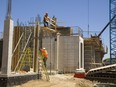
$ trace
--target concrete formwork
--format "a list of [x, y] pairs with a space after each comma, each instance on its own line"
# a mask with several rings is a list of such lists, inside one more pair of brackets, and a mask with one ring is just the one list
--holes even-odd
[[[70, 72], [74, 72], [76, 68], [82, 68], [83, 67], [84, 69], [83, 62], [84, 64], [83, 54], [84, 56], [83, 51], [84, 51], [83, 48], [83, 40], [79, 38], [81, 37], [78, 36], [61, 36], [60, 39], [59, 55], [59, 71]], [[82, 42], [82, 46], [81, 48], [81, 44]]]
[[101, 39], [96, 36], [91, 36], [91, 38], [88, 38], [84, 39], [84, 52], [85, 66], [86, 71], [90, 70], [90, 69], [102, 66], [102, 61], [103, 57], [106, 52], [105, 53], [104, 49]]
[[95, 67], [94, 64], [91, 63], [95, 63], [95, 49], [93, 45], [85, 45], [84, 48], [85, 46], [84, 50], [85, 62], [84, 61], [85, 65], [85, 68], [87, 71], [90, 70], [90, 69]]
[[[43, 47], [47, 47], [46, 48], [48, 51], [49, 57], [47, 61], [47, 68], [53, 70], [58, 70], [60, 72], [74, 72], [76, 68], [84, 68], [84, 45], [83, 38], [79, 36], [61, 36], [59, 37], [59, 41], [60, 42], [55, 41], [55, 38], [53, 37], [47, 37], [43, 39]], [[58, 51], [57, 49], [57, 46], [59, 50], [59, 54], [57, 51]], [[57, 52], [58, 53], [58, 60], [57, 57]], [[57, 45], [59, 42], [59, 47]]]
[[55, 69], [56, 65], [55, 66], [56, 58], [56, 52], [57, 54], [56, 49], [56, 44], [55, 37], [47, 37], [43, 39], [43, 48], [44, 46], [47, 50], [49, 55], [47, 62], [47, 68], [53, 70]]

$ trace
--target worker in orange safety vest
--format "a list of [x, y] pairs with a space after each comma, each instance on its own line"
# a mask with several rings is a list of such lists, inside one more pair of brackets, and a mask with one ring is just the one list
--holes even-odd
[[43, 58], [43, 61], [46, 68], [46, 62], [48, 58], [48, 53], [46, 49], [47, 48], [45, 48], [41, 49], [41, 50]]

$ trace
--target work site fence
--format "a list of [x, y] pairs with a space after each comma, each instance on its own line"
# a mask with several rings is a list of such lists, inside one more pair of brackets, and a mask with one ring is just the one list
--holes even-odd
[[83, 31], [80, 27], [76, 26], [71, 26], [72, 32], [71, 36], [72, 34], [74, 36], [78, 35], [83, 37]]

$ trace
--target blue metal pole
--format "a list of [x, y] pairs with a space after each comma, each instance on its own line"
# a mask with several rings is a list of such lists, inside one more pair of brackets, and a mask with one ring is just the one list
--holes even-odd
[[[110, 40], [110, 64], [112, 64], [112, 63], [111, 59], [112, 61], [111, 54], [111, 25], [110, 23], [109, 34], [110, 38], [109, 36]], [[111, 0], [109, 0], [109, 21], [111, 18]]]
[[[115, 19], [111, 22], [110, 27], [109, 34], [110, 32], [110, 64], [112, 64], [112, 59], [115, 58], [116, 58], [116, 18], [113, 18]], [[111, 19], [115, 14], [116, 16], [116, 0], [109, 0], [109, 17], [110, 21]]]

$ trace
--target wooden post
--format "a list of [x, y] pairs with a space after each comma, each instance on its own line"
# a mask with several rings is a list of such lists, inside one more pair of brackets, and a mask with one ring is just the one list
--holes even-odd
[[35, 29], [34, 32], [34, 38], [35, 36], [34, 43], [35, 41], [34, 49], [35, 47], [34, 52], [35, 50], [34, 55], [34, 72], [38, 72], [38, 51], [39, 49], [38, 44], [39, 46], [38, 40], [40, 27], [38, 21]]

